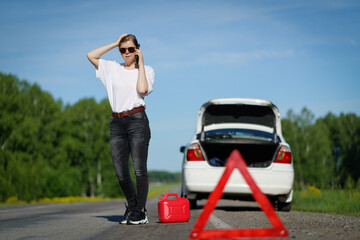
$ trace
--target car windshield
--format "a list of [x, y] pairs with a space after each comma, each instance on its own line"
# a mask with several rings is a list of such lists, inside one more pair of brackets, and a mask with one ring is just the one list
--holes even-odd
[[236, 138], [240, 139], [242, 138], [251, 139], [255, 139], [269, 141], [273, 141], [274, 139], [274, 134], [262, 131], [249, 129], [215, 129], [217, 130], [213, 130], [207, 131], [205, 133], [205, 138], [206, 140], [217, 139], [227, 139], [231, 138], [236, 139]]

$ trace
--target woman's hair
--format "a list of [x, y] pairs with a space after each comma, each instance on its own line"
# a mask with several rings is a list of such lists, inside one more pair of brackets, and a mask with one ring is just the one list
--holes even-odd
[[137, 47], [139, 46], [138, 42], [135, 36], [131, 34], [128, 35], [124, 37], [120, 40], [119, 47], [120, 47], [122, 43], [129, 41], [132, 41], [135, 45]]

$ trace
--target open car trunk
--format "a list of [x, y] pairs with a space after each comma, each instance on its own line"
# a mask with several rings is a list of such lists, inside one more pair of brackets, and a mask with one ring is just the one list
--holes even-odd
[[254, 167], [265, 168], [269, 166], [274, 160], [276, 156], [279, 143], [272, 142], [256, 143], [241, 143], [213, 141], [201, 141], [200, 144], [201, 144], [210, 165], [219, 167], [224, 166], [226, 162], [232, 151], [238, 149], [249, 167]]
[[[208, 161], [213, 166], [224, 166], [229, 156], [234, 149], [238, 149], [249, 167], [267, 167], [273, 162], [276, 155], [279, 144], [279, 140], [276, 133], [276, 114], [275, 116], [276, 107], [270, 104], [258, 105], [236, 103], [234, 104], [212, 104], [210, 103], [204, 107], [204, 111], [201, 122], [202, 128], [198, 138], [199, 139]], [[222, 124], [245, 124], [257, 126], [262, 126], [269, 129], [273, 129], [272, 137], [263, 140], [259, 139], [239, 138], [239, 136], [229, 136], [229, 139], [219, 138], [221, 139], [213, 139], [208, 135], [211, 135], [211, 131], [205, 132], [206, 126], [211, 126], [212, 129], [216, 129], [216, 125], [220, 125]]]

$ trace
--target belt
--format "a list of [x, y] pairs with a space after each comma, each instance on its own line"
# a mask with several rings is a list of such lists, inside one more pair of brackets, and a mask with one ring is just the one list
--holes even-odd
[[132, 115], [134, 114], [145, 110], [145, 107], [143, 106], [139, 106], [141, 107], [134, 108], [131, 110], [118, 113], [113, 112], [112, 115], [114, 117], [122, 118], [128, 116]]

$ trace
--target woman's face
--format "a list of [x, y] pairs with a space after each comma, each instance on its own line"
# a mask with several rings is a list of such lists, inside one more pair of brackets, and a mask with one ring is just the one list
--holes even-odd
[[[136, 49], [135, 45], [132, 41], [128, 41], [121, 44], [119, 49], [122, 57], [127, 63], [131, 63], [135, 61], [135, 53]], [[124, 51], [126, 52], [121, 52]]]

